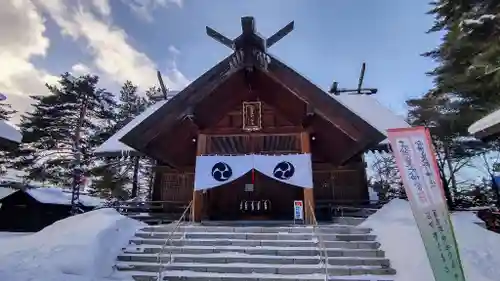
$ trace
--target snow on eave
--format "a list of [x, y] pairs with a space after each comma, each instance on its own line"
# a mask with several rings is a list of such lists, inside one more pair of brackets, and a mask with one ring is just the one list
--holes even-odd
[[[323, 90], [325, 94], [330, 96], [336, 100], [385, 136], [387, 137], [387, 130], [393, 128], [405, 128], [412, 127], [400, 116], [399, 116], [380, 103], [376, 98], [368, 95], [332, 95]], [[270, 55], [272, 59], [277, 60], [303, 77], [313, 84], [312, 80], [292, 67], [286, 64], [275, 55]], [[380, 143], [388, 142], [386, 139]], [[316, 85], [315, 87], [322, 88]]]
[[7, 121], [1, 120], [0, 121], [0, 138], [3, 138], [16, 143], [21, 143], [22, 141], [22, 135], [18, 128], [12, 124]]
[[[31, 197], [37, 201], [43, 204], [47, 204], [64, 205], [70, 206], [71, 204], [72, 195], [71, 191], [66, 189], [55, 187], [46, 187], [28, 186], [24, 189], [14, 188], [6, 186], [0, 186], [0, 200], [9, 196], [17, 192], [24, 192]], [[106, 201], [100, 198], [84, 194], [80, 194], [79, 199], [80, 203], [84, 206], [89, 207], [95, 207], [100, 206]]]
[[[374, 97], [367, 95], [332, 95], [332, 97], [342, 104], [384, 135], [387, 137], [387, 130], [394, 128], [407, 128], [411, 127], [402, 117], [396, 114], [383, 105]], [[387, 142], [385, 139], [382, 143]]]
[[133, 119], [131, 121], [102, 144], [94, 150], [95, 154], [120, 153], [136, 152], [136, 151], [119, 140], [144, 120], [160, 108], [167, 102], [171, 99], [159, 101], [149, 107], [143, 112]]
[[19, 190], [8, 187], [0, 187], [0, 200], [1, 200], [6, 197], [16, 192], [17, 191]]
[[499, 132], [495, 130], [491, 130], [495, 126], [499, 124], [500, 122], [500, 109], [497, 110], [489, 114], [470, 125], [468, 129], [468, 132], [473, 135], [481, 135], [485, 137]]
[[[70, 191], [65, 190], [61, 188], [53, 187], [34, 187], [23, 190], [25, 192], [37, 201], [41, 203], [47, 204], [66, 205], [71, 205], [72, 195]], [[96, 207], [101, 205], [106, 201], [100, 198], [82, 194], [79, 195], [79, 200], [82, 205], [88, 207]]]

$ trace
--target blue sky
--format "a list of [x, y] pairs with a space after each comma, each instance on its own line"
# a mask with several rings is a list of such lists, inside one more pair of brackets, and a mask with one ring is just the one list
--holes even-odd
[[[30, 72], [14, 73], [34, 82], [26, 85], [26, 80], [18, 84], [11, 82], [13, 75], [1, 75], [12, 70], [0, 65], [0, 91], [11, 93], [13, 101], [21, 101], [24, 96], [45, 91], [40, 82], [53, 81], [57, 75], [65, 71], [71, 71], [77, 74], [88, 72], [101, 75], [103, 87], [114, 89], [127, 78], [145, 88], [155, 83], [154, 69], [161, 69], [170, 88], [181, 88], [207, 70], [228, 54], [230, 50], [214, 41], [205, 34], [205, 25], [210, 26], [231, 38], [240, 34], [240, 17], [248, 15], [255, 16], [259, 33], [269, 36], [290, 21], [295, 20], [295, 30], [288, 36], [269, 50], [325, 90], [329, 88], [333, 80], [339, 81], [341, 87], [356, 87], [362, 61], [367, 63], [365, 86], [380, 88], [377, 99], [399, 114], [405, 114], [404, 102], [407, 98], [419, 96], [432, 87], [432, 80], [424, 74], [433, 67], [433, 62], [419, 55], [439, 45], [439, 34], [425, 34], [432, 23], [432, 17], [425, 14], [429, 7], [426, 1], [395, 0], [373, 1], [309, 1], [301, 0], [273, 1], [255, 0], [251, 1], [217, 0], [212, 1], [192, 0], [124, 0], [53, 1], [33, 0], [33, 4], [20, 5], [8, 0], [7, 9], [11, 9], [21, 19], [31, 23], [24, 28], [34, 30], [29, 42], [38, 42], [39, 47], [17, 55], [22, 63], [30, 66]], [[11, 36], [20, 40], [27, 36], [16, 33]]]

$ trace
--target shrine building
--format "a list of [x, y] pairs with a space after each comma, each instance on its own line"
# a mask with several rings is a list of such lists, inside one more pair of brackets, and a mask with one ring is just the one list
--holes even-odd
[[210, 220], [292, 220], [294, 216], [294, 200], [304, 201], [305, 222], [310, 222], [317, 205], [323, 202], [367, 202], [369, 197], [364, 152], [386, 145], [386, 129], [409, 127], [403, 118], [394, 114], [369, 95], [357, 94], [331, 94], [319, 88], [302, 75], [266, 51], [288, 32], [282, 30], [266, 40], [256, 33], [253, 18], [243, 17], [242, 22], [242, 35], [233, 41], [207, 27], [208, 34], [233, 50], [231, 54], [179, 92], [169, 93], [164, 100], [159, 101], [129, 123], [97, 149], [98, 153], [112, 155], [127, 153], [152, 157], [157, 161], [153, 186], [152, 201], [192, 202], [192, 217], [193, 221]]

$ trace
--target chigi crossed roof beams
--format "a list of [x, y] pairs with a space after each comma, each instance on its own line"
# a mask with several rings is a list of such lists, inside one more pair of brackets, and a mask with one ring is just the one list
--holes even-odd
[[[386, 109], [371, 97], [364, 95], [330, 95], [313, 84], [306, 78], [271, 55], [266, 53], [267, 49], [283, 38], [293, 30], [294, 22], [290, 23], [270, 37], [266, 39], [259, 35], [255, 28], [255, 20], [251, 17], [243, 17], [241, 22], [242, 26], [242, 34], [233, 40], [226, 37], [211, 28], [207, 27], [207, 34], [227, 47], [233, 49], [233, 53], [193, 82], [179, 93], [146, 114], [142, 114], [134, 122], [134, 126], [126, 126], [128, 130], [120, 130], [120, 136], [113, 136], [109, 141], [113, 140], [116, 145], [115, 152], [120, 147], [159, 157], [167, 163], [171, 160], [175, 161], [190, 155], [194, 156], [196, 146], [190, 141], [197, 136], [199, 130], [212, 126], [230, 110], [246, 99], [251, 98], [251, 91], [245, 91], [244, 87], [255, 87], [257, 97], [280, 112], [293, 123], [310, 117], [312, 129], [315, 130], [316, 144], [324, 147], [341, 146], [346, 148], [336, 152], [337, 162], [341, 162], [374, 146], [386, 138], [386, 129], [391, 128], [408, 126], [404, 120]], [[168, 147], [175, 147], [175, 151], [168, 152]], [[287, 100], [287, 105], [282, 102], [283, 97]], [[359, 92], [364, 92], [360, 85]], [[242, 94], [235, 95], [235, 90]]]

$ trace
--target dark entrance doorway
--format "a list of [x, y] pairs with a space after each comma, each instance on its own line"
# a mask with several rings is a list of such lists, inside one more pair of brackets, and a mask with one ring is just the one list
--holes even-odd
[[303, 189], [299, 187], [293, 186], [270, 178], [256, 171], [254, 175], [254, 183], [252, 189], [252, 173], [250, 172], [238, 179], [225, 185], [208, 190], [206, 196], [206, 212], [210, 220], [293, 220], [293, 200], [303, 200]]

